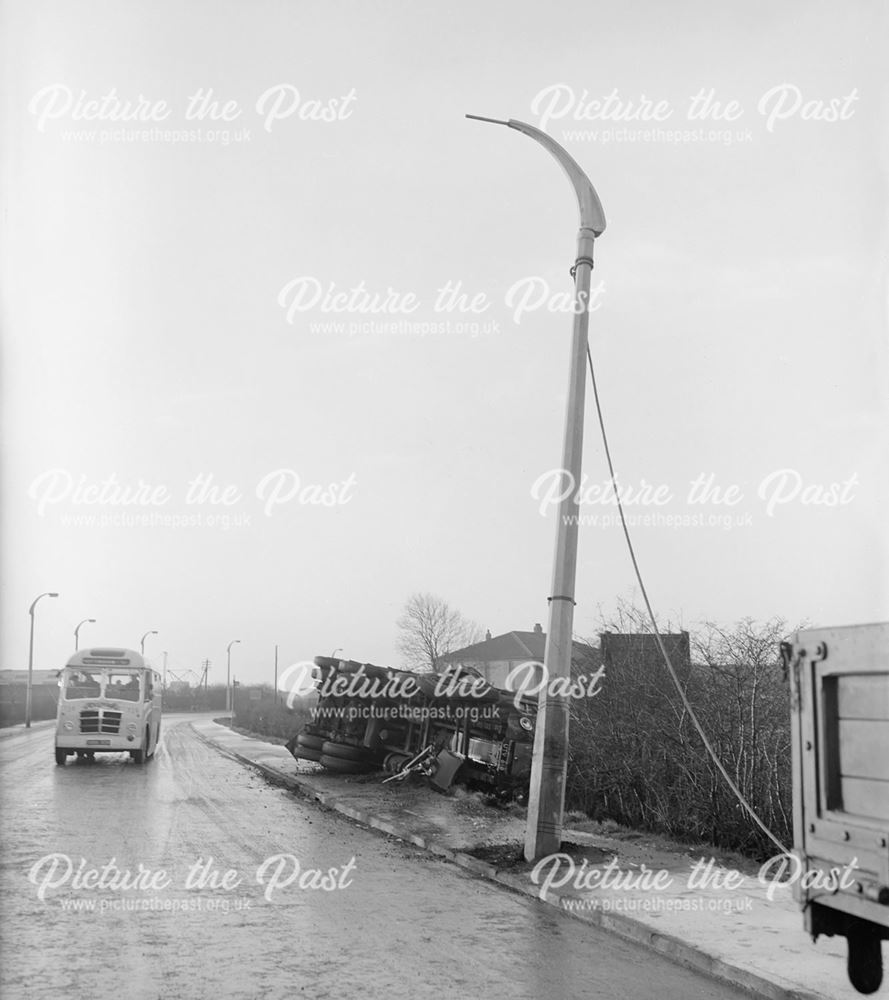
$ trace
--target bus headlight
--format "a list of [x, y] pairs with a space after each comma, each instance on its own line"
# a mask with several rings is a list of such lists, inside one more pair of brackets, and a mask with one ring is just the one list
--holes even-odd
[[130, 723], [127, 727], [127, 732], [133, 734], [137, 731], [137, 725], [134, 723]]
[[64, 729], [67, 731], [71, 731], [74, 727], [74, 723], [70, 720], [69, 720], [64, 723]]

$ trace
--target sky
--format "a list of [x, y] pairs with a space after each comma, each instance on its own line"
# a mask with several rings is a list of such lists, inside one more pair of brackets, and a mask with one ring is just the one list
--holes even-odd
[[[657, 614], [677, 626], [750, 617], [830, 626], [887, 619], [887, 113], [887, 13], [876, 3], [529, 3], [95, 2], [83, 4], [21, 0], [2, 4], [2, 630], [2, 668], [27, 667], [31, 600], [50, 590], [35, 611], [35, 667], [62, 666], [82, 618], [81, 645], [146, 645], [146, 654], [184, 676], [210, 659], [210, 682], [223, 682], [229, 641], [236, 678], [271, 682], [276, 644], [280, 667], [329, 653], [398, 666], [396, 618], [411, 593], [432, 592], [494, 634], [546, 622], [557, 515], [550, 491], [562, 460], [577, 212], [572, 190], [548, 152], [517, 131], [464, 119], [466, 113], [524, 121], [550, 132], [590, 175], [609, 223], [597, 242], [590, 340], [610, 442], [641, 567]], [[595, 635], [603, 611], [638, 593], [613, 504], [599, 502], [608, 474], [591, 396], [587, 398], [575, 621], [577, 635]]]

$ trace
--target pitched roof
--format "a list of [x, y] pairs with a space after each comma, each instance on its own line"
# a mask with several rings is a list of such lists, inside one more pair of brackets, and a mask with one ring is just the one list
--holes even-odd
[[[446, 654], [441, 658], [443, 662], [487, 662], [517, 660], [526, 660], [543, 661], [545, 649], [546, 636], [544, 632], [514, 630]], [[587, 653], [587, 647], [574, 641], [574, 654]]]

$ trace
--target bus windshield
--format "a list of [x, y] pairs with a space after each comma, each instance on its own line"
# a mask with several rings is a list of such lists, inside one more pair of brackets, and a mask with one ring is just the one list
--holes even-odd
[[67, 671], [64, 682], [63, 693], [64, 700], [93, 699], [102, 697], [136, 702], [140, 700], [140, 682], [138, 673], [115, 670], [99, 670], [82, 668]]

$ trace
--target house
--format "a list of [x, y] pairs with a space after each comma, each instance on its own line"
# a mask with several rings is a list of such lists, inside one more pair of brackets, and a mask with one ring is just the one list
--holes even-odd
[[[488, 629], [483, 641], [447, 654], [440, 659], [442, 667], [456, 665], [475, 670], [492, 685], [507, 690], [516, 690], [520, 684], [524, 689], [535, 688], [539, 684], [542, 673], [546, 639], [542, 627], [538, 622], [531, 631], [511, 631], [494, 637]], [[592, 649], [585, 644], [574, 641], [572, 658], [573, 672], [580, 663], [588, 663]], [[531, 665], [521, 671], [522, 665]]]

